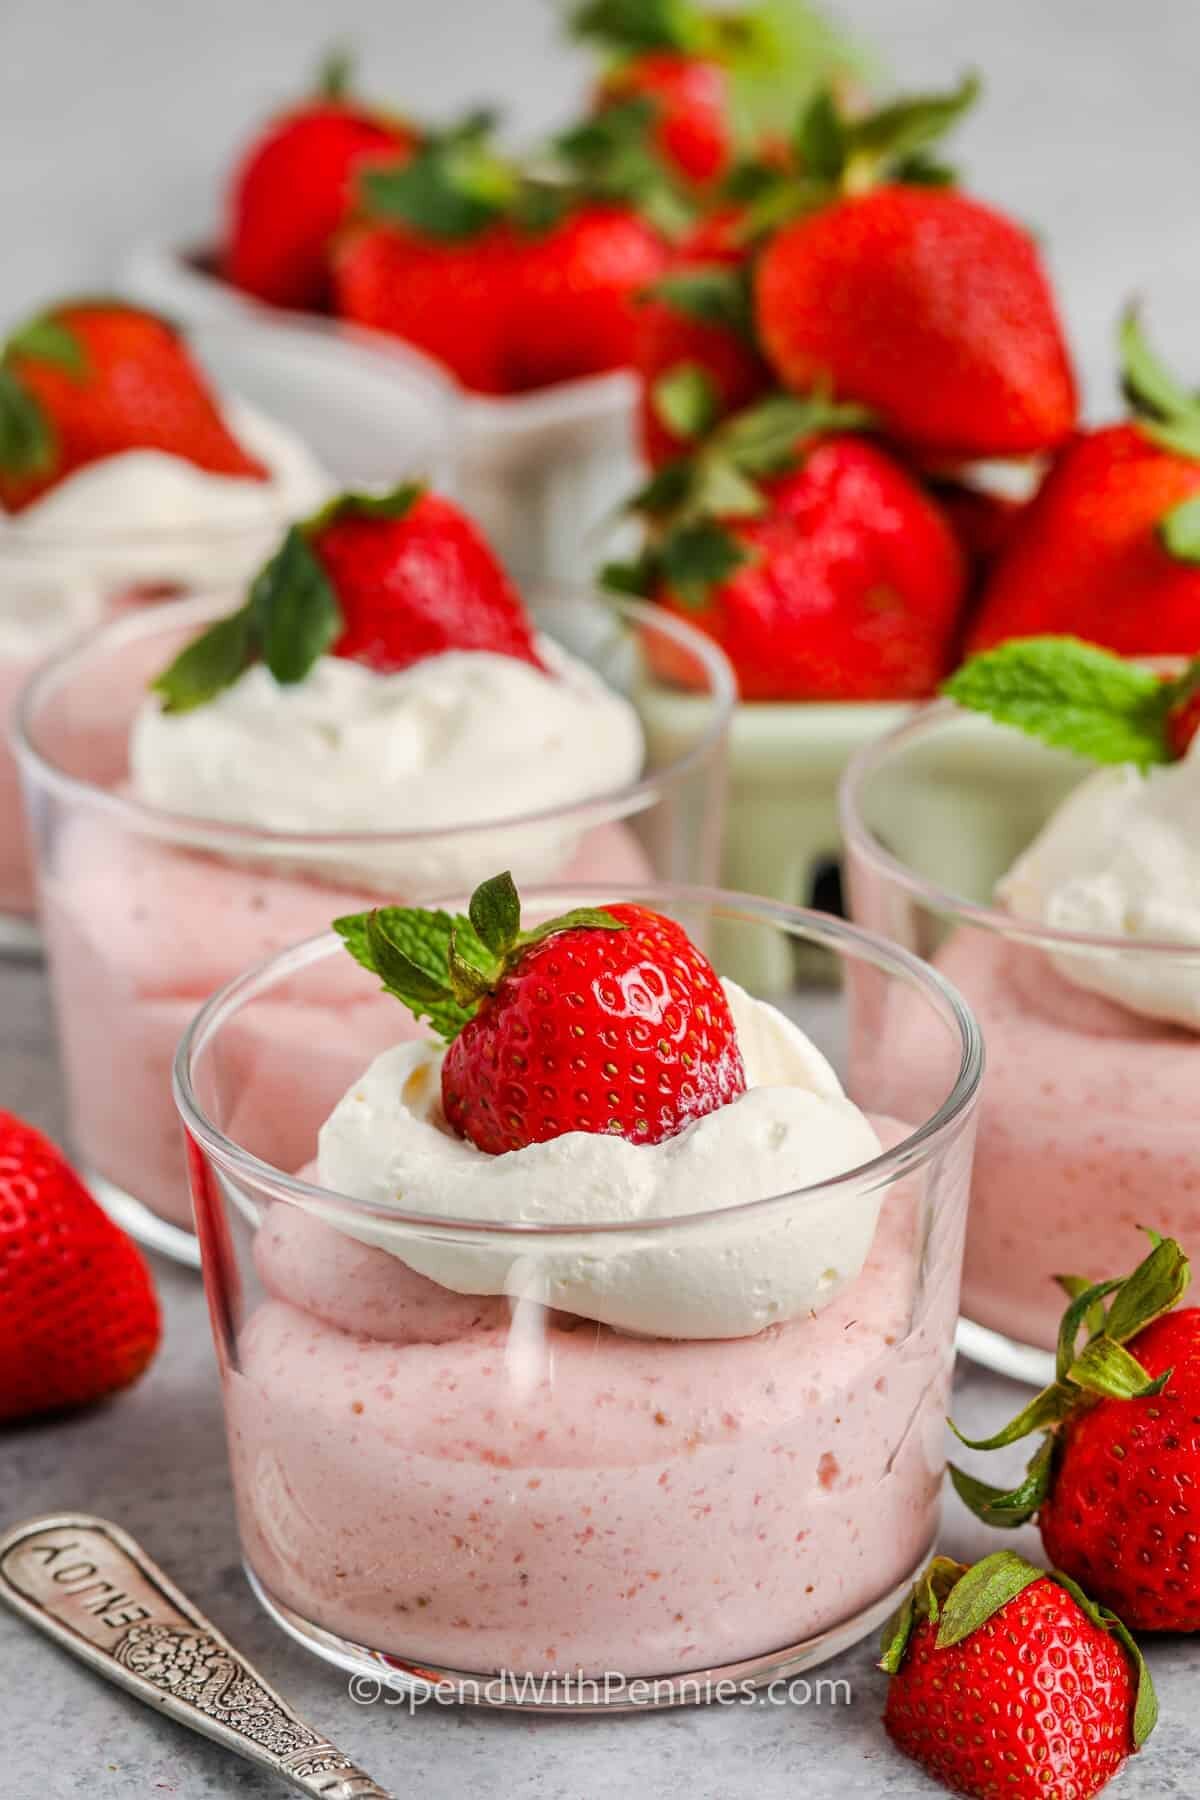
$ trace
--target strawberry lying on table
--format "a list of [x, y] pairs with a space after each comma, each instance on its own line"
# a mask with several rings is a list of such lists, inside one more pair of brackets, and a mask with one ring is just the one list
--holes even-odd
[[137, 1248], [103, 1212], [51, 1141], [10, 1113], [0, 1112], [0, 1423], [98, 1401], [137, 1380], [155, 1355], [161, 1332], [159, 1309], [149, 1272]]

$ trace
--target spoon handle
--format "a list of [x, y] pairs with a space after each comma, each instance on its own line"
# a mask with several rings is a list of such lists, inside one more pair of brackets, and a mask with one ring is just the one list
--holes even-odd
[[381, 1787], [291, 1709], [124, 1531], [101, 1518], [65, 1512], [30, 1519], [0, 1536], [0, 1599], [95, 1670], [162, 1713], [274, 1772], [302, 1794], [328, 1800], [393, 1800]]

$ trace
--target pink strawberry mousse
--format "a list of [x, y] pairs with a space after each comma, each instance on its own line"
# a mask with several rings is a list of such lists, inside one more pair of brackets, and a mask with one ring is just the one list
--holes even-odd
[[[113, 826], [102, 817], [79, 814], [56, 845], [42, 882], [42, 908], [75, 1143], [89, 1172], [113, 1183], [173, 1224], [191, 1229], [191, 1209], [171, 1085], [172, 1060], [183, 1032], [206, 995], [253, 963], [326, 930], [332, 918], [379, 903], [379, 894], [176, 849]], [[349, 967], [330, 976], [327, 1007], [313, 1005], [314, 986], [307, 986], [305, 1005], [279, 1004], [258, 1013], [253, 1051], [259, 1060], [270, 1053], [269, 1031], [278, 1029], [279, 1133], [291, 1117], [322, 1116], [288, 1094], [305, 1076], [296, 1069], [298, 1044], [313, 1043], [311, 1074], [329, 1105], [362, 1066], [363, 1058], [399, 1037], [393, 1005], [375, 1027], [372, 1005]], [[586, 833], [556, 880], [639, 885], [651, 874], [644, 851], [628, 827], [611, 822]], [[282, 1166], [294, 1168], [311, 1154], [311, 1141], [293, 1145], [285, 1138], [253, 1147]]]
[[519, 1386], [513, 1372], [510, 1301], [453, 1294], [290, 1204], [274, 1206], [257, 1233], [255, 1259], [266, 1296], [241, 1330], [236, 1365], [225, 1370], [231, 1456], [240, 1526], [250, 1565], [270, 1596], [309, 1621], [358, 1645], [459, 1670], [607, 1671], [652, 1675], [718, 1666], [768, 1654], [842, 1624], [893, 1591], [928, 1550], [937, 1524], [957, 1279], [957, 1231], [934, 1232], [922, 1258], [920, 1197], [912, 1181], [889, 1192], [865, 1267], [827, 1309], [737, 1340], [680, 1342], [635, 1337], [525, 1304]]
[[1136, 1227], [1149, 1226], [1186, 1243], [1200, 1232], [1200, 1166], [1192, 1121], [1200, 1052], [1194, 1032], [1140, 1015], [1069, 982], [1038, 949], [982, 931], [956, 931], [933, 962], [959, 988], [979, 1019], [987, 1045], [988, 1071], [982, 1094], [964, 1274], [964, 1311], [973, 1321], [1040, 1348], [1054, 1349], [1064, 1299], [1055, 1275], [1075, 1272], [1097, 1280], [1124, 1272], [1137, 1249]]

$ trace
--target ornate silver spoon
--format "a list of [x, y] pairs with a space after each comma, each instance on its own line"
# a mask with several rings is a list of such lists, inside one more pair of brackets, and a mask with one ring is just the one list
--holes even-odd
[[125, 1532], [105, 1520], [84, 1514], [53, 1514], [28, 1520], [0, 1536], [0, 1599], [95, 1670], [157, 1710], [275, 1773], [302, 1794], [329, 1800], [392, 1800], [388, 1793], [300, 1717], [271, 1688]]

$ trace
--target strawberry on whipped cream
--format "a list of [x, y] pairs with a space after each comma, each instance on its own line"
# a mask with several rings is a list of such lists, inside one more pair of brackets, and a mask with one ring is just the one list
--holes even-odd
[[[52, 306], [0, 344], [0, 399], [8, 427], [0, 452], [0, 724], [11, 715], [19, 691], [38, 662], [83, 630], [124, 606], [201, 586], [218, 587], [244, 581], [288, 520], [308, 512], [328, 494], [331, 484], [305, 446], [290, 433], [237, 400], [219, 405], [174, 329], [152, 315], [113, 301]], [[0, 915], [26, 920], [33, 912], [33, 879], [27, 855], [16, 766], [0, 731]]]
[[[933, 1171], [920, 1150], [899, 1169], [886, 1159], [908, 1128], [860, 1112], [809, 1039], [779, 1011], [719, 978], [679, 925], [641, 902], [582, 907], [530, 926], [507, 877], [493, 878], [458, 916], [394, 906], [336, 921], [348, 950], [433, 1031], [378, 1054], [325, 1116], [312, 1163], [297, 1133], [287, 1147], [304, 1184], [288, 1200], [243, 1192], [239, 1204], [258, 1221], [243, 1290], [261, 1293], [222, 1355], [236, 1501], [248, 1562], [265, 1595], [297, 1618], [374, 1653], [456, 1669], [563, 1670], [663, 1676], [761, 1658], [831, 1631], [849, 1642], [920, 1557], [936, 1526], [969, 1139]], [[283, 1151], [268, 1118], [287, 1092], [286, 1059], [247, 1058], [240, 1078], [221, 1052], [233, 1139]], [[196, 1178], [205, 1245], [220, 1245], [227, 1183]], [[397, 1033], [411, 1023], [395, 1005], [362, 995], [358, 1030], [368, 1059], [390, 1008]], [[274, 1002], [270, 971], [244, 1015], [229, 1014], [230, 1056]], [[206, 1271], [220, 1318], [231, 1261], [218, 1253]], [[287, 1119], [320, 1123], [311, 1080]], [[314, 960], [300, 982], [324, 987], [332, 973]]]
[[[65, 689], [80, 699], [64, 711], [48, 697], [49, 760], [105, 776], [41, 810], [44, 905], [76, 1139], [85, 1149], [89, 1174], [186, 1230], [191, 1217], [169, 1091], [172, 1051], [199, 998], [244, 967], [324, 928], [332, 911], [351, 915], [385, 893], [421, 897], [471, 886], [500, 863], [526, 879], [645, 880], [662, 812], [656, 770], [642, 778], [645, 749], [637, 707], [531, 623], [522, 601], [472, 522], [442, 497], [412, 486], [390, 494], [342, 496], [287, 534], [232, 611], [201, 601], [112, 625], [72, 662]], [[350, 1027], [330, 1015], [302, 1026], [328, 1041]], [[604, 610], [603, 643], [637, 645]], [[82, 719], [96, 722], [87, 744], [72, 741]], [[670, 854], [687, 853], [673, 813]], [[281, 1039], [299, 1023], [280, 1018]], [[346, 1082], [361, 1065], [347, 1056]]]

